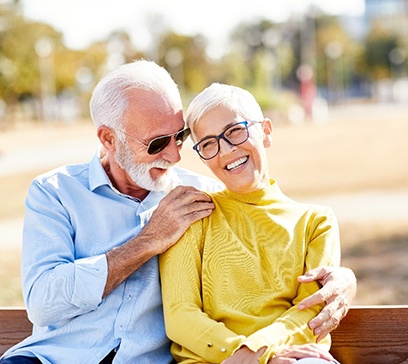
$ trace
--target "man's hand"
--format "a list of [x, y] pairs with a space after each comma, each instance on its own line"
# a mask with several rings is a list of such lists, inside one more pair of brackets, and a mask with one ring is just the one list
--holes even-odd
[[192, 223], [210, 215], [215, 206], [212, 202], [211, 198], [206, 194], [192, 187], [179, 186], [170, 191], [167, 196], [163, 198], [147, 224], [138, 237], [148, 238], [152, 249], [156, 250], [156, 254], [161, 254], [177, 242], [186, 231]]
[[313, 344], [306, 344], [304, 345], [296, 345], [277, 353], [275, 356], [268, 361], [268, 364], [282, 364], [297, 363], [298, 359], [307, 358], [319, 358], [324, 359], [330, 362], [334, 360], [330, 353], [319, 345]]
[[315, 335], [318, 335], [317, 342], [321, 340], [340, 324], [341, 319], [345, 317], [348, 311], [352, 301], [356, 294], [357, 286], [356, 277], [351, 269], [343, 267], [321, 267], [313, 269], [297, 279], [303, 283], [318, 281], [323, 287], [312, 295], [299, 303], [298, 308], [302, 310], [323, 302], [327, 302], [325, 306], [317, 316], [309, 322], [309, 327], [313, 330]]
[[105, 297], [131, 274], [141, 267], [144, 263], [153, 257], [164, 252], [176, 243], [188, 228], [191, 224], [211, 214], [215, 206], [208, 195], [192, 187], [186, 187], [178, 186], [162, 199], [154, 213], [152, 215], [149, 222], [144, 228], [139, 235], [130, 240], [126, 243], [112, 249], [106, 254], [108, 265], [108, 275], [103, 297]]

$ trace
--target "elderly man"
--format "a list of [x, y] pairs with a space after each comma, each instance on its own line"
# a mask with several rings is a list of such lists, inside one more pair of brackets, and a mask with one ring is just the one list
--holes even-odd
[[[91, 114], [102, 148], [89, 163], [62, 167], [37, 177], [30, 187], [27, 197], [23, 239], [22, 270], [23, 292], [29, 316], [34, 325], [33, 335], [6, 352], [0, 364], [15, 363], [171, 363], [170, 346], [164, 327], [157, 256], [176, 243], [191, 224], [211, 214], [214, 205], [207, 195], [201, 191], [214, 191], [220, 188], [217, 182], [174, 166], [180, 159], [180, 150], [190, 131], [185, 128], [181, 100], [177, 86], [166, 71], [153, 62], [141, 60], [121, 66], [103, 78], [95, 88], [90, 103]], [[305, 308], [321, 301], [327, 301], [326, 309], [309, 324], [325, 336], [345, 314], [356, 287], [354, 274], [346, 268], [326, 268], [313, 270], [309, 276], [300, 279], [327, 282], [321, 290], [304, 302]]]

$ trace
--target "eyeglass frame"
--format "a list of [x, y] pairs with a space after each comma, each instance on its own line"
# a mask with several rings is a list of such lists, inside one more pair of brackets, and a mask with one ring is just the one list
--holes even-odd
[[[243, 121], [235, 123], [229, 126], [221, 133], [217, 136], [218, 135], [213, 135], [205, 137], [198, 142], [193, 146], [193, 148], [197, 153], [201, 159], [205, 160], [209, 160], [214, 158], [219, 154], [220, 150], [220, 139], [222, 139], [232, 146], [236, 146], [240, 145], [244, 143], [248, 140], [249, 136], [249, 132], [248, 127], [251, 125], [258, 123], [262, 123], [262, 121], [253, 121], [243, 120]], [[246, 139], [241, 142], [236, 144], [231, 142], [225, 135], [225, 132], [231, 128], [242, 123], [245, 127], [247, 134]], [[207, 158], [202, 156], [199, 150], [199, 144], [206, 140], [211, 139], [213, 139], [214, 137], [217, 141], [217, 151], [214, 155], [214, 156]]]
[[[128, 137], [132, 140], [138, 142], [147, 148], [147, 153], [150, 155], [155, 155], [159, 153], [165, 149], [170, 143], [171, 142], [171, 138], [174, 137], [176, 142], [176, 146], [181, 146], [189, 136], [191, 132], [190, 128], [187, 127], [175, 133], [173, 133], [157, 137], [153, 139], [148, 143], [147, 144], [136, 137], [134, 137], [128, 134], [128, 133], [121, 129], [114, 129], [122, 133]], [[153, 151], [149, 150], [151, 147], [152, 143], [162, 139], [167, 139], [165, 138], [169, 138], [167, 143], [166, 143], [160, 148], [156, 151], [156, 150]], [[181, 134], [182, 138], [179, 137]], [[186, 133], [187, 135], [184, 134]]]

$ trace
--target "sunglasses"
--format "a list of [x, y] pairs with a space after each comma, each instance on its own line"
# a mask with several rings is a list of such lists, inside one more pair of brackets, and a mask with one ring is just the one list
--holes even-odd
[[154, 155], [159, 153], [167, 147], [173, 137], [175, 138], [176, 146], [181, 146], [191, 133], [190, 129], [186, 128], [176, 133], [166, 135], [155, 138], [147, 144], [136, 138], [126, 133], [125, 131], [119, 129], [117, 130], [121, 132], [131, 139], [138, 142], [146, 147], [147, 147], [147, 153], [150, 155]]

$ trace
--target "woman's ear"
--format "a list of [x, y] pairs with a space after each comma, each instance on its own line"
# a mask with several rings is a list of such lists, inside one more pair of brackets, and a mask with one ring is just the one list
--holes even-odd
[[273, 128], [271, 120], [269, 118], [265, 118], [262, 123], [263, 130], [264, 134], [264, 139], [263, 144], [264, 142], [264, 147], [267, 148], [271, 146], [272, 144], [272, 130]]
[[103, 125], [99, 127], [97, 131], [97, 135], [101, 143], [107, 152], [114, 152], [116, 148], [116, 140], [117, 136], [113, 130], [106, 126]]

